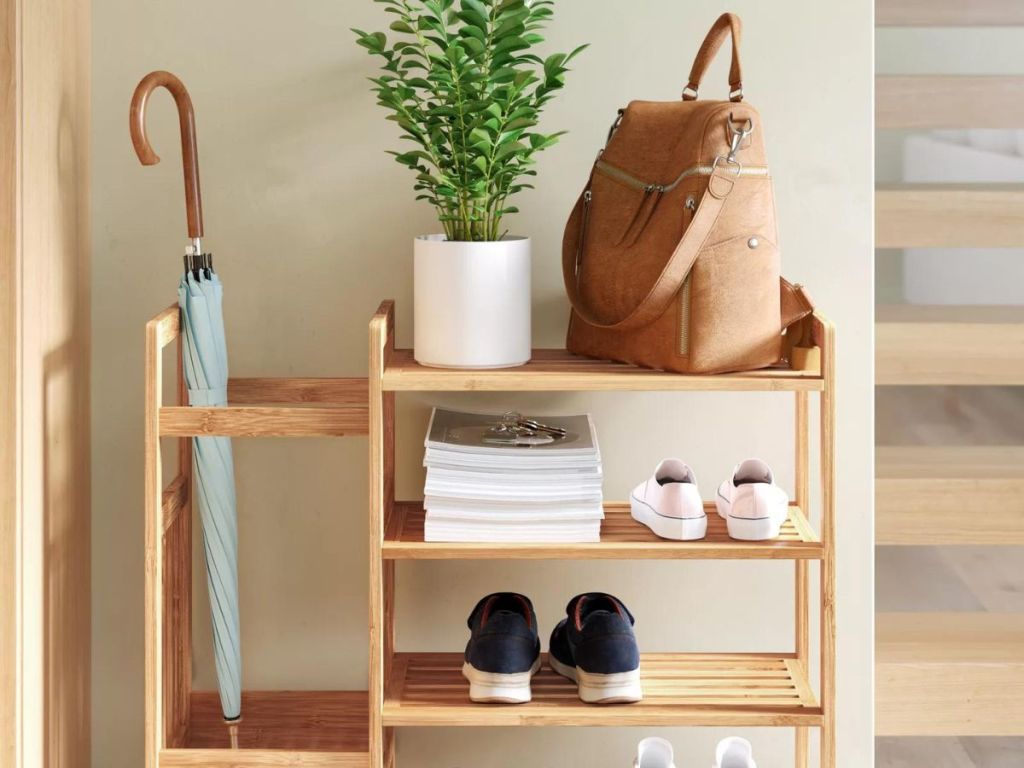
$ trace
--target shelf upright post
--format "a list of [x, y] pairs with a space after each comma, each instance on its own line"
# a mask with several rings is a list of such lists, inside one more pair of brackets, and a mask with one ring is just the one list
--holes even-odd
[[[171, 642], [170, 679], [165, 684], [172, 686], [172, 711], [168, 713], [167, 747], [181, 748], [186, 738], [191, 716], [192, 632], [192, 540], [193, 437], [178, 437], [177, 467], [179, 503], [173, 520], [164, 519], [167, 554], [165, 564], [173, 609], [170, 616], [164, 619]], [[176, 345], [177, 406], [184, 406], [189, 402], [183, 362], [183, 337], [179, 332]]]
[[159, 429], [159, 410], [162, 403], [162, 337], [167, 335], [164, 325], [173, 321], [167, 312], [147, 324], [146, 332], [145, 401], [145, 567], [146, 584], [145, 597], [145, 736], [145, 768], [157, 768], [160, 750], [164, 747], [163, 721], [163, 693], [162, 590], [163, 551], [162, 540], [162, 466]]
[[[163, 353], [165, 348], [177, 339], [180, 347], [178, 306], [173, 305], [149, 322], [146, 329], [145, 390], [145, 641], [145, 768], [158, 768], [160, 750], [179, 747], [188, 728], [191, 687], [191, 503], [192, 475], [190, 438], [181, 438], [178, 445], [178, 465], [175, 480], [165, 489], [163, 485], [160, 410], [163, 405]], [[187, 398], [179, 351], [176, 367], [177, 379], [175, 389], [179, 402], [184, 402]], [[168, 615], [165, 605], [173, 608]]]
[[[795, 392], [795, 502], [810, 521], [809, 496], [809, 396], [807, 392]], [[795, 653], [806, 674], [809, 664], [809, 562], [799, 558], [795, 563]], [[795, 730], [795, 768], [809, 768], [809, 728], [798, 726]]]
[[394, 728], [383, 728], [382, 717], [383, 703], [394, 651], [394, 562], [382, 560], [382, 548], [385, 525], [393, 513], [394, 501], [394, 415], [395, 393], [383, 391], [384, 368], [394, 348], [394, 302], [382, 302], [371, 323], [369, 361], [369, 476], [370, 576], [369, 741], [369, 768], [393, 768], [395, 757]]
[[820, 647], [821, 660], [820, 700], [823, 711], [820, 768], [834, 768], [836, 759], [835, 666], [836, 632], [835, 605], [835, 347], [835, 330], [831, 322], [822, 317], [821, 328], [822, 338], [814, 340], [822, 351], [824, 386], [820, 396], [821, 488], [821, 534], [823, 546], [823, 558], [820, 565], [821, 597], [820, 626]]

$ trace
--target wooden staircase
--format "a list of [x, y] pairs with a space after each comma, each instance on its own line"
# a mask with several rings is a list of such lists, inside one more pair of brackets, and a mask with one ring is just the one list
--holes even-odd
[[[1024, 736], [1024, 616], [988, 613], [880, 613], [876, 623], [876, 731], [878, 736]], [[1024, 545], [1024, 447], [935, 446], [878, 448], [876, 470], [876, 543], [880, 545]], [[876, 385], [1024, 386], [1024, 306], [1000, 307], [889, 306], [878, 310], [876, 333]], [[876, 200], [876, 248], [939, 247], [1007, 247], [1024, 245], [1024, 185], [903, 185], [878, 188]], [[1024, 128], [1024, 77], [879, 76], [876, 83], [877, 128]], [[879, 26], [923, 27], [1024, 26], [1024, 4], [1011, 0], [877, 0], [876, 21]]]
[[984, 613], [882, 613], [876, 620], [876, 715], [879, 736], [1016, 736], [1024, 730], [1024, 615]]

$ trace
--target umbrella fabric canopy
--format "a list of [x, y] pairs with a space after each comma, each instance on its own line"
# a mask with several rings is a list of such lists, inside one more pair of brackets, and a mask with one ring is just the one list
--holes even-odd
[[[204, 544], [213, 629], [215, 662], [223, 714], [228, 721], [240, 717], [241, 664], [237, 567], [238, 537], [233, 462], [230, 437], [195, 437], [193, 441], [193, 466]], [[183, 364], [190, 406], [226, 406], [227, 400], [228, 365], [222, 309], [223, 285], [214, 270], [187, 271], [179, 283], [178, 296], [182, 314]]]
[[[212, 267], [212, 257], [202, 249], [203, 225], [195, 122], [191, 98], [181, 80], [167, 71], [154, 71], [142, 79], [134, 91], [130, 112], [130, 130], [134, 149], [143, 165], [155, 165], [161, 158], [153, 151], [146, 134], [146, 105], [155, 88], [165, 87], [174, 97], [178, 112], [182, 147], [189, 246], [185, 261], [185, 271], [178, 288], [183, 340], [183, 365], [191, 407], [214, 407], [227, 405], [228, 364], [222, 310], [223, 287]], [[232, 746], [237, 746], [241, 701], [241, 671], [237, 566], [238, 539], [231, 439], [224, 437], [194, 437], [193, 468], [203, 533], [213, 627], [215, 659], [223, 714], [228, 723]]]

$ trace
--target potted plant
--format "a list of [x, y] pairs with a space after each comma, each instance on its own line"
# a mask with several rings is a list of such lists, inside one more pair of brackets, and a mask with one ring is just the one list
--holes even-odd
[[552, 17], [553, 0], [378, 0], [395, 19], [389, 28], [399, 36], [390, 46], [385, 33], [354, 30], [358, 43], [383, 61], [381, 75], [371, 79], [380, 104], [415, 148], [392, 153], [398, 162], [416, 172], [415, 190], [436, 209], [443, 232], [414, 239], [414, 354], [420, 364], [443, 367], [494, 368], [521, 365], [530, 358], [530, 239], [507, 234], [503, 217], [518, 211], [508, 199], [530, 185], [536, 154], [556, 143], [561, 133], [544, 134], [536, 130], [541, 111], [563, 85], [570, 61], [586, 46], [541, 58], [533, 51], [543, 40], [539, 32]]

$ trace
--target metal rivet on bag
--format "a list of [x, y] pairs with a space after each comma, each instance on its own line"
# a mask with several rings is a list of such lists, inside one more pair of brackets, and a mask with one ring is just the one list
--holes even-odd
[[748, 240], [748, 247], [752, 249], [756, 249], [759, 245], [759, 238], [753, 237]]

